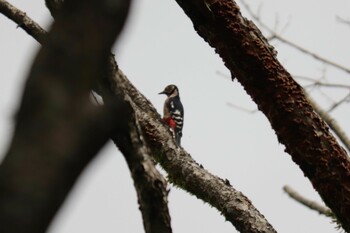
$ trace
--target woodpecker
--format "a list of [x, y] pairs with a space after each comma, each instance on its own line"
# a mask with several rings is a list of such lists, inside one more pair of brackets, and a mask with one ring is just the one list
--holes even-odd
[[183, 106], [180, 100], [179, 91], [176, 85], [170, 84], [172, 85], [169, 85], [161, 92], [158, 94], [164, 94], [168, 97], [167, 98], [164, 103], [163, 116], [163, 122], [167, 124], [172, 130], [173, 134], [174, 132], [175, 139], [178, 145], [180, 145], [182, 135], [182, 131], [184, 120], [184, 111]]

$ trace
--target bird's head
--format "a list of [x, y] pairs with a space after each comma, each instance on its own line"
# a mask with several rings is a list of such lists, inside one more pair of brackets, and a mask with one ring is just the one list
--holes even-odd
[[174, 96], [179, 95], [179, 93], [178, 89], [176, 85], [171, 84], [171, 85], [166, 86], [164, 90], [158, 94], [164, 94], [168, 96], [168, 97], [170, 96]]

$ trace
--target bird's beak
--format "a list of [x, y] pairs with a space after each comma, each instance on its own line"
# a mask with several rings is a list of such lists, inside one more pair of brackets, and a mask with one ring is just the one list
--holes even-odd
[[157, 94], [165, 94], [165, 92], [163, 91], [159, 93]]

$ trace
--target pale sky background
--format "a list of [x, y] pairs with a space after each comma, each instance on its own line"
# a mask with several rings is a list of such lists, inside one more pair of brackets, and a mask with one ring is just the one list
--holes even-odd
[[[265, 116], [260, 111], [252, 114], [228, 106], [227, 102], [255, 111], [256, 106], [237, 81], [233, 82], [216, 72], [220, 72], [229, 77], [229, 73], [214, 50], [198, 36], [188, 18], [174, 0], [135, 0], [124, 32], [115, 49], [116, 57], [121, 69], [136, 86], [154, 105], [161, 112], [164, 96], [157, 95], [165, 86], [171, 83], [178, 85], [185, 110], [185, 121], [182, 144], [194, 159], [215, 175], [229, 179], [232, 185], [247, 196], [278, 232], [289, 233], [327, 233], [338, 232], [328, 218], [321, 216], [290, 199], [282, 190], [283, 185], [288, 184], [306, 197], [319, 201], [321, 200], [299, 168], [284, 151], [284, 146], [278, 143], [276, 136]], [[136, 195], [128, 169], [123, 157], [112, 143], [108, 144], [83, 174], [50, 228], [48, 233], [93, 233], [97, 232], [112, 233], [144, 232], [140, 213], [137, 206]], [[350, 66], [350, 27], [336, 21], [337, 15], [349, 20], [350, 1], [346, 0], [327, 1], [323, 0], [256, 0], [252, 1], [246, 0], [255, 11], [260, 6], [261, 18], [273, 28], [278, 18], [279, 32], [288, 24], [282, 36], [329, 59], [344, 65]], [[0, 149], [2, 155], [6, 153], [13, 127], [13, 119], [28, 71], [39, 45], [21, 29], [17, 29], [13, 22], [1, 15], [0, 20], [0, 94]], [[225, 221], [218, 211], [202, 201], [175, 187], [171, 187], [169, 202], [172, 221], [173, 232], [227, 233], [236, 231], [230, 223]], [[321, 63], [315, 61], [278, 42], [274, 42], [280, 60], [291, 73], [315, 78], [325, 74], [329, 81], [349, 84], [349, 76]], [[43, 1], [10, 0], [10, 2], [25, 12], [36, 21], [46, 28], [50, 25], [51, 19]], [[348, 133], [350, 126], [348, 105], [344, 106], [331, 113]], [[333, 102], [323, 97], [317, 92], [313, 92], [325, 108], [329, 107]], [[345, 93], [335, 89], [331, 94], [333, 99], [339, 98]], [[241, 6], [244, 16], [249, 16]]]

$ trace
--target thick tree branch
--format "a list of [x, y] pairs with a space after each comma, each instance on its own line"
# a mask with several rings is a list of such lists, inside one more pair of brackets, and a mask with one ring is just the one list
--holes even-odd
[[137, 121], [134, 116], [132, 121], [127, 124], [129, 127], [128, 131], [121, 133], [115, 133], [112, 139], [114, 141], [125, 157], [132, 175], [137, 193], [140, 210], [142, 214], [144, 227], [146, 233], [171, 233], [172, 231], [170, 221], [170, 216], [168, 206], [168, 201], [167, 197], [168, 193], [167, 188], [167, 182], [155, 167], [155, 163], [149, 155], [148, 148], [143, 140], [142, 131]]
[[36, 23], [33, 20], [26, 16], [26, 13], [23, 12], [18, 9], [6, 1], [4, 0], [0, 0], [0, 12], [7, 17], [16, 23], [17, 23], [18, 27], [20, 27], [39, 42], [40, 43], [42, 44], [45, 40], [46, 38], [46, 34], [44, 29], [43, 29]]
[[227, 221], [230, 221], [240, 232], [276, 232], [273, 228], [252, 204], [249, 199], [240, 192], [234, 189], [229, 183], [210, 173], [192, 159], [190, 155], [176, 144], [168, 128], [164, 127], [160, 117], [151, 103], [131, 84], [123, 73], [118, 68], [113, 59], [110, 59], [111, 65], [115, 70], [115, 76], [110, 78], [109, 83], [110, 91], [115, 94], [122, 93], [126, 98], [130, 98], [136, 116], [140, 123], [151, 150], [152, 154], [168, 174], [168, 177], [171, 182], [187, 191], [218, 209], [225, 217]]
[[331, 135], [327, 126], [324, 122], [314, 111], [306, 99], [302, 89], [292, 78], [290, 74], [284, 69], [275, 57], [275, 53], [261, 33], [253, 23], [242, 17], [239, 8], [233, 0], [213, 0], [209, 1], [195, 0], [176, 0], [192, 21], [196, 30], [216, 51], [221, 57], [233, 76], [242, 84], [247, 92], [257, 104], [259, 109], [266, 115], [277, 135], [279, 141], [286, 146], [286, 150], [292, 157], [312, 183], [324, 201], [333, 211], [346, 231], [350, 231], [350, 161], [345, 151], [337, 142], [335, 138]]
[[[97, 86], [94, 90], [103, 97], [105, 105], [113, 109], [119, 109], [119, 124], [123, 125], [125, 129], [119, 130], [114, 132], [112, 139], [124, 155], [132, 175], [143, 219], [144, 228], [146, 233], [172, 233], [167, 196], [168, 194], [166, 181], [156, 168], [155, 163], [151, 158], [149, 154], [149, 148], [147, 144], [144, 140], [142, 131], [138, 120], [134, 113], [132, 106], [132, 102], [128, 96], [123, 96], [118, 90], [117, 83], [113, 83], [116, 92], [111, 91], [110, 82], [106, 81], [110, 79], [101, 78]], [[110, 66], [110, 73], [109, 77], [115, 77], [115, 66]], [[110, 59], [115, 59], [111, 57]]]
[[[44, 232], [57, 210], [61, 205], [78, 176], [82, 170], [109, 138], [110, 129], [114, 129], [114, 113], [102, 111], [91, 104], [88, 97], [91, 88], [98, 76], [107, 75], [106, 61], [113, 42], [123, 26], [129, 3], [125, 1], [117, 6], [113, 4], [106, 8], [106, 1], [88, 0], [86, 1], [68, 1], [62, 17], [54, 24], [48, 37], [36, 58], [27, 81], [17, 119], [14, 135], [8, 152], [0, 167], [0, 220], [1, 232], [8, 233], [19, 233]], [[41, 38], [39, 34], [32, 34]], [[100, 27], [102, 22], [104, 27]]]

